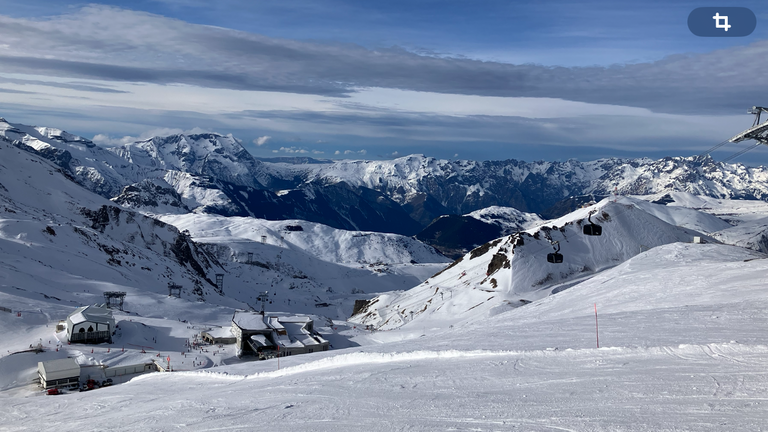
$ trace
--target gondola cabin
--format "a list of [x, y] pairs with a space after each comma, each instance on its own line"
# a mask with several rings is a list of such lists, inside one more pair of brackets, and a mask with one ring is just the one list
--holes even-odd
[[559, 253], [555, 252], [553, 253], [549, 253], [547, 256], [547, 261], [550, 263], [562, 263], [563, 261], [563, 255]]
[[583, 230], [583, 234], [591, 236], [600, 236], [602, 233], [602, 227], [599, 225], [593, 224], [592, 223], [584, 225]]

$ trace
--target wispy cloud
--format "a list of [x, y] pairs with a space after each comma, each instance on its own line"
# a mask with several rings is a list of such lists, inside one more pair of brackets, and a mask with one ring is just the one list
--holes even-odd
[[128, 93], [125, 91], [119, 90], [107, 87], [81, 83], [71, 82], [63, 82], [47, 81], [0, 77], [0, 83], [13, 84], [25, 86], [41, 86], [75, 90], [89, 92], [112, 93]]
[[101, 6], [87, 6], [73, 13], [42, 20], [0, 17], [0, 38], [7, 47], [0, 52], [0, 71], [132, 82], [181, 83], [207, 87], [345, 96], [365, 87], [397, 88], [426, 92], [505, 97], [552, 97], [584, 102], [642, 107], [662, 112], [724, 112], [755, 104], [753, 80], [768, 66], [768, 40], [746, 46], [702, 54], [672, 56], [656, 62], [610, 67], [547, 67], [528, 64], [519, 65], [459, 58], [421, 55], [398, 48], [372, 50], [353, 45], [279, 39], [215, 27], [197, 25], [146, 13]]
[[212, 132], [202, 128], [196, 127], [188, 130], [184, 130], [176, 128], [157, 128], [145, 131], [136, 136], [132, 136], [114, 137], [107, 134], [96, 134], [92, 139], [93, 142], [99, 145], [110, 147], [119, 146], [156, 137], [163, 137], [178, 134], [182, 134], [191, 135]]
[[258, 146], [261, 146], [267, 143], [272, 137], [270, 136], [262, 136], [255, 139], [254, 138], [253, 143]]

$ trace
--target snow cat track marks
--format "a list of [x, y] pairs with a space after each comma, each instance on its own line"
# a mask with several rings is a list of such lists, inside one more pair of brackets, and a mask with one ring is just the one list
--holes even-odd
[[[488, 301], [483, 301], [471, 307], [464, 312], [467, 312], [487, 302]], [[491, 298], [493, 298], [492, 296]]]

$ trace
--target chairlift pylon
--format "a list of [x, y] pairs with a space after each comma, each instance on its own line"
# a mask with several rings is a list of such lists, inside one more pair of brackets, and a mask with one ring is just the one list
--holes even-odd
[[559, 241], [555, 241], [551, 244], [556, 248], [554, 253], [549, 253], [547, 256], [547, 261], [550, 263], [562, 263], [563, 261], [563, 255], [559, 253], [560, 249]]
[[595, 224], [591, 221], [591, 215], [597, 211], [593, 210], [589, 212], [588, 219], [589, 223], [584, 225], [583, 230], [583, 234], [591, 236], [600, 236], [602, 233], [602, 226]]

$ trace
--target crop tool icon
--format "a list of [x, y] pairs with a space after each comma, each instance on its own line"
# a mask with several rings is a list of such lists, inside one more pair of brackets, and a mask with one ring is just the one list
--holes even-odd
[[715, 27], [719, 29], [720, 28], [724, 29], [727, 32], [731, 25], [729, 25], [728, 20], [728, 16], [720, 16], [718, 11], [712, 18], [715, 20]]

